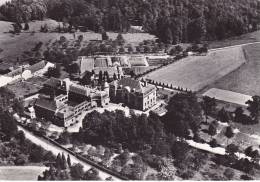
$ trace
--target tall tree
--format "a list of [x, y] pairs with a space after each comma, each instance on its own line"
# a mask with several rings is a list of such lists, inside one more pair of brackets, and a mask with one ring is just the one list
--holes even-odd
[[228, 140], [232, 138], [233, 136], [234, 138], [234, 132], [232, 127], [230, 126], [229, 126], [226, 128], [225, 135], [227, 138], [227, 143], [228, 145]]
[[208, 116], [213, 113], [216, 109], [216, 100], [217, 99], [213, 98], [207, 96], [205, 96], [203, 97], [202, 108], [203, 108], [206, 120], [207, 123]]
[[258, 121], [260, 110], [260, 96], [254, 96], [253, 95], [252, 100], [247, 101], [246, 104], [248, 104], [248, 108], [246, 108], [250, 111], [250, 115], [255, 122], [257, 123], [260, 121]]

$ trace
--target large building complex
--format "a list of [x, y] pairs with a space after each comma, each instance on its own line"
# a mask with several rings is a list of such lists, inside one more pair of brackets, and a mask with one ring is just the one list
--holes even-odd
[[109, 85], [107, 84], [104, 85], [102, 90], [99, 90], [88, 87], [82, 86], [71, 82], [67, 79], [63, 80], [52, 78], [45, 82], [42, 92], [41, 96], [36, 101], [34, 106], [36, 117], [45, 119], [51, 121], [58, 126], [67, 127], [75, 123], [76, 121], [76, 117], [81, 114], [82, 111], [87, 110], [93, 107], [99, 106], [103, 106], [109, 103]]
[[156, 97], [157, 99], [156, 92], [156, 87], [153, 85], [149, 84], [145, 81], [141, 81], [130, 78], [122, 78], [121, 80], [113, 81], [110, 85], [110, 95], [111, 101], [119, 103], [124, 103], [131, 108], [139, 110], [145, 111], [149, 109], [154, 106], [157, 102]]

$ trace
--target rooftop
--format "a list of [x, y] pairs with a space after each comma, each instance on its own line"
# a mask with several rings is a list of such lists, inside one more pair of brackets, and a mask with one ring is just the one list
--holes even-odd
[[131, 78], [122, 78], [121, 80], [113, 82], [113, 84], [116, 84], [117, 86], [121, 86], [125, 88], [135, 89], [135, 91], [141, 93], [145, 94], [150, 92], [155, 89], [155, 86], [150, 84], [146, 84], [145, 86], [145, 82], [141, 82], [140, 80], [136, 80]]

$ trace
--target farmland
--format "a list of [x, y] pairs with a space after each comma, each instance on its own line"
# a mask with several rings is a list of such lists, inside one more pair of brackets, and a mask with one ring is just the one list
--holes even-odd
[[1, 181], [12, 180], [32, 180], [36, 181], [39, 174], [40, 175], [41, 175], [43, 171], [47, 169], [46, 167], [42, 166], [1, 166], [0, 169], [0, 179]]
[[235, 48], [224, 49], [222, 50], [209, 52], [208, 56], [190, 56], [172, 64], [168, 66], [153, 72], [147, 75], [146, 78], [150, 79], [167, 84], [171, 84], [176, 87], [180, 86], [185, 89], [186, 88], [194, 91], [198, 91], [208, 85], [212, 83], [238, 68], [246, 62], [243, 51], [241, 47], [233, 47]]
[[260, 91], [260, 79], [259, 75], [260, 69], [260, 63], [259, 59], [260, 55], [259, 49], [260, 51], [260, 44], [258, 43], [256, 44], [248, 45], [243, 47], [246, 56], [247, 62], [242, 66], [238, 69], [231, 73], [225, 76], [214, 83], [207, 88], [216, 88], [233, 91], [236, 92], [253, 96], [254, 95], [259, 95]]

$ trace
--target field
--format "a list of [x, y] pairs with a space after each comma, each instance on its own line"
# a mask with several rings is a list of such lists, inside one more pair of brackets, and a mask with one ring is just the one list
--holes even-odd
[[193, 91], [198, 91], [210, 84], [221, 78], [234, 70], [240, 67], [246, 61], [241, 47], [232, 48], [215, 51], [209, 52], [207, 56], [190, 56], [184, 59], [174, 63], [168, 66], [153, 72], [145, 77], [162, 83], [171, 84], [176, 87], [180, 86], [185, 89], [186, 88]]
[[45, 171], [48, 168], [41, 166], [1, 166], [0, 169], [0, 179], [1, 181], [12, 180], [20, 180], [18, 181], [27, 180], [32, 180], [36, 181], [39, 174], [40, 176], [44, 170]]
[[[19, 57], [26, 51], [30, 51], [39, 41], [43, 42], [44, 48], [51, 45], [51, 43], [58, 39], [62, 36], [65, 36], [69, 40], [74, 40], [74, 35], [70, 33], [43, 33], [39, 32], [41, 26], [45, 25], [46, 23], [51, 31], [58, 26], [58, 22], [48, 19], [43, 21], [35, 21], [29, 23], [30, 29], [29, 31], [20, 33], [19, 35], [15, 35], [8, 33], [12, 28], [12, 23], [8, 22], [0, 21], [0, 49], [4, 50], [0, 54], [0, 59], [6, 60], [14, 62], [17, 61], [17, 57]], [[138, 44], [144, 40], [151, 39], [155, 39], [155, 36], [145, 33], [137, 33], [133, 34], [128, 33], [122, 35], [126, 41], [126, 43], [130, 43], [134, 45]], [[76, 38], [80, 35], [84, 35], [84, 44], [91, 40], [101, 40], [101, 34], [96, 33], [92, 32], [76, 32]], [[117, 37], [118, 33], [112, 33], [108, 32], [109, 38], [114, 39]]]
[[209, 85], [204, 91], [207, 89], [212, 88], [216, 88], [233, 91], [236, 92], [253, 96], [254, 95], [259, 95], [260, 93], [260, 59], [259, 61], [260, 53], [260, 44], [258, 43], [256, 44], [248, 45], [243, 47], [246, 56], [245, 56], [247, 60], [246, 64], [242, 65], [240, 68], [229, 74], [220, 79], [213, 84]]

